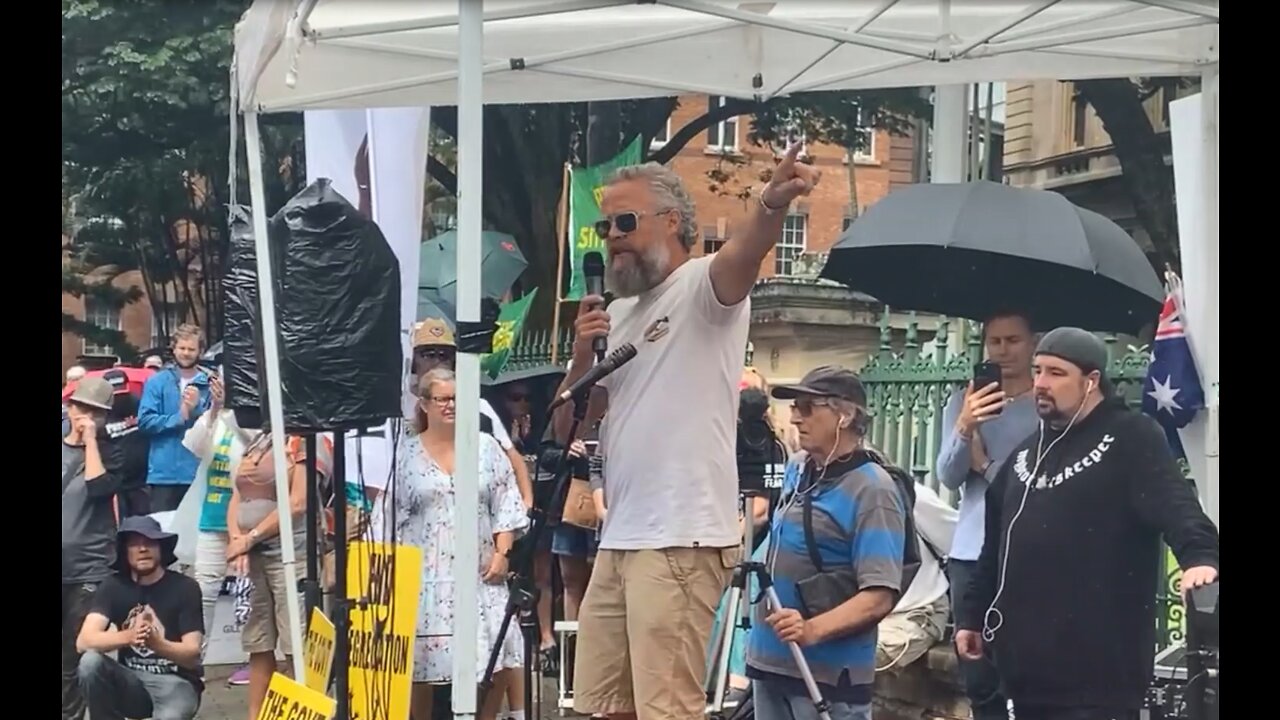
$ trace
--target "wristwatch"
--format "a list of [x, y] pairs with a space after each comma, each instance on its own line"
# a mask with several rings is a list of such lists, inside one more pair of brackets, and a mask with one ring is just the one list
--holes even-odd
[[250, 545], [255, 545], [260, 536], [260, 532], [255, 528], [250, 530], [247, 536], [249, 540]]

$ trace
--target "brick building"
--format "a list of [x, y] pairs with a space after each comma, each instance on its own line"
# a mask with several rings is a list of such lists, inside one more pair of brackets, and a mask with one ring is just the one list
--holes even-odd
[[[823, 171], [822, 181], [810, 196], [797, 202], [788, 217], [781, 242], [761, 266], [761, 278], [796, 274], [795, 259], [801, 254], [827, 251], [853, 216], [851, 198], [855, 196], [861, 210], [885, 196], [894, 185], [913, 182], [914, 142], [910, 137], [891, 137], [888, 133], [868, 130], [869, 147], [851, 159], [846, 157], [845, 148], [815, 143], [805, 145], [804, 154]], [[697, 254], [713, 252], [734, 234], [735, 225], [742, 221], [755, 197], [742, 198], [737, 195], [749, 188], [757, 192], [763, 184], [760, 173], [773, 167], [775, 149], [748, 143], [749, 115], [720, 122], [686, 144], [673, 159], [672, 167], [681, 175], [694, 195], [702, 238]], [[658, 147], [673, 133], [705, 113], [712, 103], [723, 102], [717, 97], [683, 96], [666, 129], [653, 143]], [[852, 192], [849, 183], [851, 171], [856, 183], [856, 193]]]

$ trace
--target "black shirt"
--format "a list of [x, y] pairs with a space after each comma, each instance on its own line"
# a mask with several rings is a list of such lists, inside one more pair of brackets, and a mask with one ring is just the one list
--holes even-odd
[[1162, 536], [1183, 568], [1218, 564], [1218, 531], [1202, 510], [1190, 482], [1183, 478], [1162, 431], [1152, 419], [1110, 402], [1099, 406], [1064, 433], [1047, 428], [1042, 442], [1037, 431], [1014, 450], [987, 491], [985, 543], [968, 591], [968, 612], [956, 620], [959, 628], [982, 631], [987, 608], [994, 602], [1001, 615], [987, 618], [988, 624], [998, 624], [991, 647], [1008, 695], [1017, 704], [1053, 707], [1088, 706], [1120, 710], [1139, 708], [1151, 677], [1155, 636], [1155, 604]]
[[62, 441], [62, 584], [92, 583], [102, 581], [112, 574], [111, 565], [115, 559], [116, 539], [116, 522], [112, 501], [121, 484], [123, 460], [120, 450], [114, 441], [102, 440], [97, 445], [105, 471], [101, 476], [86, 478], [86, 449], [84, 445], [72, 445]]
[[[137, 618], [147, 616], [154, 627], [163, 628], [163, 637], [170, 642], [180, 642], [183, 636], [191, 632], [204, 633], [201, 590], [195, 580], [175, 572], [166, 571], [159, 581], [150, 585], [139, 585], [119, 574], [110, 577], [100, 585], [93, 598], [91, 612], [103, 615], [117, 628], [130, 629]], [[118, 661], [125, 667], [136, 672], [156, 674], [175, 674], [192, 683], [198, 693], [202, 692], [201, 670], [184, 668], [146, 648], [125, 647], [119, 650]]]

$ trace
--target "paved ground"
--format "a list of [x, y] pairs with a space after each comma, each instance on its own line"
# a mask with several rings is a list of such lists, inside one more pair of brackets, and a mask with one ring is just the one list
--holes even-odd
[[[225, 680], [235, 668], [220, 666], [209, 668], [205, 691], [201, 709], [197, 716], [198, 720], [252, 720], [247, 717], [247, 687], [229, 687]], [[555, 708], [556, 690], [554, 681], [550, 679], [543, 682], [544, 698], [540, 720], [549, 720], [562, 717]], [[449, 720], [445, 717], [433, 720]]]

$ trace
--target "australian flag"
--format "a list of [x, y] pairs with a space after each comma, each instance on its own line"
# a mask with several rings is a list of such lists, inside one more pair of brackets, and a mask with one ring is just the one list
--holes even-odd
[[1186, 426], [1205, 405], [1205, 397], [1192, 352], [1188, 343], [1182, 318], [1181, 307], [1176, 289], [1169, 289], [1160, 315], [1155, 337], [1152, 355], [1143, 389], [1142, 410], [1157, 420], [1165, 429], [1173, 448], [1179, 455], [1183, 454], [1177, 430]]

